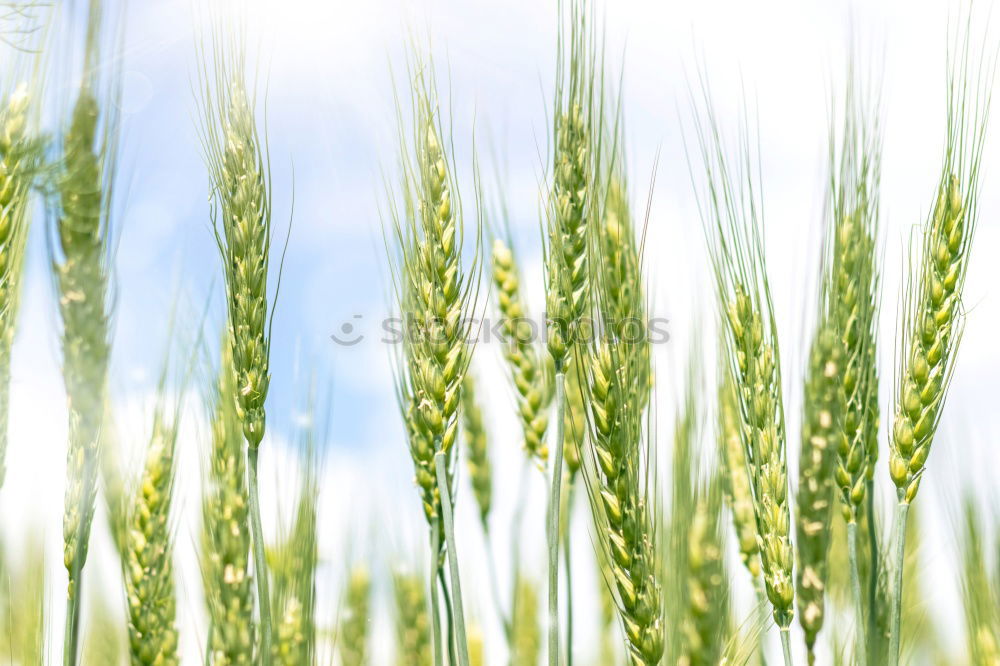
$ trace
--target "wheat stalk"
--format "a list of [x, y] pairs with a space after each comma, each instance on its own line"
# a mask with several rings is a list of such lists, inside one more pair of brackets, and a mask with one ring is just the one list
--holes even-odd
[[[58, 175], [56, 210], [58, 247], [62, 257], [53, 259], [62, 325], [63, 372], [69, 413], [69, 438], [63, 527], [64, 561], [69, 577], [64, 654], [64, 664], [75, 666], [78, 649], [81, 575], [86, 561], [97, 486], [97, 458], [105, 405], [109, 350], [108, 307], [110, 235], [109, 216], [115, 152], [115, 117], [109, 112], [101, 112], [93, 66], [99, 54], [98, 42], [101, 32], [101, 5], [95, 0], [89, 6], [85, 55], [85, 71], [62, 143]], [[114, 108], [113, 99], [107, 105]]]
[[246, 458], [243, 446], [242, 425], [235, 408], [235, 374], [232, 367], [231, 348], [226, 340], [223, 345], [217, 383], [212, 400], [212, 443], [210, 452], [208, 484], [203, 501], [202, 563], [205, 585], [205, 595], [210, 621], [207, 651], [210, 663], [220, 666], [248, 666], [252, 663], [254, 642], [252, 578], [249, 567], [251, 540], [248, 528], [248, 506], [246, 490]]
[[[431, 526], [434, 572], [443, 566], [441, 547], [447, 545], [458, 655], [463, 666], [469, 666], [457, 558], [457, 545], [453, 534], [451, 492], [462, 385], [472, 350], [468, 335], [479, 277], [479, 223], [476, 230], [476, 254], [469, 272], [462, 271], [463, 219], [453, 168], [454, 157], [444, 141], [433, 76], [419, 67], [412, 86], [413, 122], [413, 155], [403, 149], [403, 207], [390, 204], [397, 247], [395, 283], [397, 303], [406, 320], [402, 362], [397, 379], [397, 392], [426, 517]], [[408, 142], [402, 126], [400, 143]], [[441, 657], [440, 651], [435, 652], [436, 663]], [[437, 628], [437, 613], [431, 615]]]
[[970, 38], [967, 31], [963, 40], [949, 52], [947, 123], [945, 154], [933, 208], [922, 228], [920, 253], [911, 265], [904, 293], [905, 302], [902, 314], [893, 425], [890, 440], [889, 474], [897, 490], [898, 505], [895, 513], [893, 555], [895, 563], [889, 656], [889, 666], [897, 665], [899, 657], [901, 604], [907, 511], [918, 490], [951, 381], [964, 324], [962, 296], [978, 214], [979, 170], [989, 109], [992, 70], [984, 72], [980, 63], [976, 81], [970, 81]]
[[222, 259], [226, 294], [228, 332], [235, 380], [233, 396], [247, 446], [248, 490], [258, 607], [260, 618], [260, 655], [265, 664], [270, 663], [272, 648], [272, 624], [268, 578], [260, 516], [257, 470], [258, 451], [266, 426], [265, 402], [269, 384], [270, 321], [274, 311], [268, 307], [267, 279], [270, 265], [271, 233], [271, 208], [270, 179], [266, 148], [258, 131], [253, 102], [247, 88], [242, 38], [227, 46], [221, 33], [216, 33], [210, 66], [208, 55], [202, 52], [202, 119], [201, 132], [210, 183], [212, 218], [216, 242]]
[[133, 665], [168, 665], [179, 663], [174, 582], [170, 520], [170, 514], [174, 477], [174, 457], [177, 439], [176, 414], [172, 419], [165, 413], [162, 405], [158, 405], [154, 414], [152, 433], [143, 470], [128, 510], [128, 532], [126, 557], [123, 563], [128, 613], [130, 658]]
[[590, 266], [588, 258], [598, 206], [596, 202], [597, 167], [600, 163], [600, 138], [601, 110], [595, 90], [597, 83], [595, 37], [589, 32], [586, 1], [571, 0], [568, 14], [561, 2], [555, 98], [553, 108], [553, 129], [552, 181], [545, 234], [546, 342], [555, 372], [555, 444], [550, 469], [550, 487], [547, 530], [548, 556], [548, 659], [552, 666], [560, 664], [558, 595], [561, 491], [564, 445], [565, 377], [573, 349], [577, 347], [582, 319], [590, 310]]
[[705, 119], [696, 121], [707, 189], [699, 196], [699, 208], [708, 241], [727, 343], [725, 361], [734, 373], [741, 424], [741, 439], [747, 462], [765, 588], [782, 640], [786, 665], [791, 662], [789, 632], [794, 610], [793, 552], [790, 536], [790, 514], [785, 446], [785, 427], [779, 350], [761, 239], [761, 203], [756, 192], [757, 184], [748, 139], [743, 139], [737, 161], [730, 164], [708, 93], [704, 93], [707, 112]]

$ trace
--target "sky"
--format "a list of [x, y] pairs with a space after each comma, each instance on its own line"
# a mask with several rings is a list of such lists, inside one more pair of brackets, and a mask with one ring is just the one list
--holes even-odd
[[[115, 208], [113, 396], [131, 445], [141, 446], [149, 404], [168, 342], [171, 312], [178, 312], [181, 359], [196, 355], [198, 323], [207, 306], [206, 347], [215, 345], [222, 309], [220, 264], [209, 217], [207, 176], [197, 131], [197, 49], [213, 16], [245, 17], [251, 61], [256, 63], [259, 118], [266, 126], [278, 243], [291, 225], [272, 331], [268, 456], [295, 468], [294, 441], [305, 419], [308, 388], [315, 381], [324, 397], [326, 501], [332, 523], [346, 528], [324, 545], [332, 551], [381, 540], [338, 509], [356, 493], [368, 493], [375, 508], [412, 533], [416, 506], [393, 388], [392, 349], [378, 341], [380, 321], [390, 312], [391, 290], [383, 238], [388, 186], [397, 183], [399, 154], [395, 94], [406, 100], [410, 46], [431, 52], [453, 138], [466, 218], [475, 218], [471, 160], [475, 150], [488, 172], [500, 171], [532, 306], [542, 305], [538, 209], [544, 179], [556, 49], [556, 2], [429, 0], [250, 0], [238, 3], [143, 0], [124, 11], [121, 59], [112, 61], [122, 76], [120, 182]], [[781, 335], [790, 421], [793, 425], [821, 234], [830, 99], [842, 90], [850, 41], [858, 43], [865, 71], [882, 77], [885, 141], [882, 186], [884, 253], [882, 339], [893, 340], [908, 235], [926, 216], [939, 175], [944, 132], [946, 39], [963, 7], [959, 2], [883, 0], [864, 2], [706, 0], [702, 2], [618, 0], [597, 5], [604, 22], [607, 70], [622, 81], [628, 169], [636, 211], [648, 209], [647, 263], [654, 315], [669, 320], [670, 342], [657, 349], [657, 430], [669, 434], [690, 349], [714, 350], [713, 295], [687, 154], [693, 142], [692, 93], [700, 76], [709, 82], [722, 126], [734, 132], [746, 107], [758, 133], [768, 266]], [[949, 404], [924, 488], [931, 517], [949, 536], [963, 486], [986, 490], [995, 481], [996, 398], [1000, 393], [1000, 299], [994, 255], [1000, 250], [1000, 188], [994, 187], [1000, 146], [991, 135], [986, 145], [980, 217], [967, 286], [968, 326]], [[49, 271], [46, 220], [39, 214], [32, 232], [14, 360], [10, 473], [0, 501], [7, 536], [42, 523], [49, 540], [58, 540], [65, 428], [54, 291]], [[498, 473], [515, 479], [520, 466], [512, 399], [495, 346], [482, 345], [474, 365], [496, 444]], [[200, 473], [196, 442], [204, 436], [197, 391], [188, 389], [190, 458], [181, 464], [196, 480]], [[977, 7], [975, 34], [996, 54], [996, 20], [986, 27], [984, 7]], [[894, 349], [882, 345], [883, 405], [891, 401]], [[365, 338], [346, 347], [330, 339], [346, 322]], [[53, 29], [60, 44], [82, 26], [67, 17]], [[500, 488], [499, 512], [509, 511], [514, 481]], [[943, 545], [928, 551], [930, 565], [951, 555]], [[194, 489], [183, 502], [185, 515], [199, 510]], [[65, 93], [65, 83], [50, 81], [50, 94]], [[178, 528], [188, 543], [197, 528]]]

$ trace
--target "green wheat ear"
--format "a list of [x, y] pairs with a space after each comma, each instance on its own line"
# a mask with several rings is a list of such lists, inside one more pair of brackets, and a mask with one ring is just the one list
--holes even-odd
[[589, 452], [583, 459], [591, 462], [583, 477], [587, 485], [598, 544], [608, 567], [621, 621], [624, 625], [628, 658], [632, 664], [658, 664], [665, 650], [665, 632], [660, 554], [658, 540], [660, 514], [655, 486], [655, 456], [645, 427], [649, 370], [648, 340], [644, 335], [636, 339], [617, 329], [622, 306], [635, 315], [642, 331], [647, 330], [641, 287], [622, 295], [622, 267], [632, 263], [635, 276], [640, 274], [639, 256], [632, 232], [625, 232], [621, 218], [597, 246], [600, 270], [593, 271], [593, 296], [606, 335], [596, 336], [590, 345], [578, 348], [588, 367], [580, 369], [585, 381]]
[[932, 210], [921, 230], [922, 242], [910, 269], [904, 294], [906, 302], [901, 325], [901, 338], [894, 420], [890, 441], [889, 471], [901, 503], [910, 503], [916, 496], [953, 374], [965, 318], [962, 297], [978, 215], [980, 167], [990, 100], [989, 76], [980, 71], [981, 80], [968, 82], [970, 49], [966, 43], [959, 63], [953, 63], [949, 76], [948, 123], [945, 144], [945, 156]]
[[208, 652], [211, 663], [220, 666], [249, 666], [253, 659], [254, 636], [252, 579], [249, 566], [251, 543], [246, 483], [246, 458], [243, 445], [242, 425], [233, 399], [235, 376], [232, 366], [231, 348], [227, 340], [222, 344], [221, 362], [213, 395], [208, 400], [212, 417], [212, 434], [208, 476], [203, 502], [202, 562], [206, 602], [209, 614]]
[[[920, 249], [913, 253], [905, 287], [899, 334], [896, 389], [894, 399], [894, 418], [889, 439], [889, 475], [897, 489], [893, 552], [896, 567], [893, 576], [889, 666], [899, 663], [907, 511], [918, 492], [952, 379], [965, 321], [963, 293], [978, 216], [980, 166], [990, 105], [993, 66], [981, 59], [978, 65], [972, 62], [971, 15], [963, 33], [949, 44], [947, 122], [944, 156], [932, 210], [922, 227]], [[974, 81], [971, 69], [978, 68]]]
[[97, 80], [95, 64], [101, 56], [100, 41], [102, 35], [101, 2], [90, 0], [88, 12], [83, 74], [67, 126], [59, 143], [59, 158], [55, 170], [54, 194], [50, 201], [56, 225], [52, 267], [58, 291], [62, 336], [62, 365], [69, 417], [65, 500], [63, 521], [64, 563], [69, 576], [64, 652], [66, 664], [75, 664], [79, 650], [80, 597], [77, 592], [86, 562], [97, 487], [99, 445], [105, 408], [109, 351], [109, 294], [111, 251], [110, 213], [115, 167], [117, 121], [115, 92], [105, 93], [100, 83], [107, 83], [107, 90], [114, 91], [117, 72], [113, 70], [104, 82]]
[[291, 526], [285, 540], [274, 549], [272, 563], [274, 578], [272, 605], [276, 612], [275, 638], [272, 648], [272, 663], [284, 666], [313, 663], [316, 655], [316, 575], [319, 559], [317, 514], [318, 490], [316, 468], [314, 435], [311, 424], [304, 433], [304, 450], [309, 452], [305, 461], [305, 471]]
[[42, 163], [44, 144], [37, 136], [32, 120], [38, 91], [26, 83], [22, 83], [0, 99], [0, 487], [3, 486], [6, 470], [5, 464], [8, 430], [11, 351], [19, 306], [24, 257], [30, 219], [31, 189]]
[[368, 648], [371, 587], [371, 579], [368, 570], [362, 565], [358, 565], [351, 571], [346, 588], [345, 609], [339, 632], [338, 644], [342, 666], [362, 666], [368, 662]]
[[972, 659], [972, 663], [993, 666], [1000, 663], [1000, 568], [1000, 560], [994, 555], [992, 563], [988, 554], [987, 541], [980, 519], [982, 510], [971, 497], [966, 497], [965, 504], [963, 531], [961, 535], [962, 551], [962, 594], [966, 625], [966, 640], [968, 652]]
[[747, 463], [765, 588], [785, 647], [786, 661], [790, 661], [788, 634], [794, 611], [793, 557], [786, 456], [786, 439], [779, 349], [763, 249], [759, 175], [751, 168], [757, 159], [751, 155], [750, 140], [744, 137], [735, 158], [729, 156], [707, 90], [704, 94], [706, 111], [696, 122], [705, 181], [699, 194], [699, 208], [708, 243], [726, 340], [725, 360], [733, 374], [741, 424], [741, 440]]
[[127, 517], [129, 527], [124, 565], [129, 626], [129, 652], [133, 663], [169, 666], [179, 664], [174, 568], [170, 518], [175, 470], [174, 460], [177, 438], [177, 414], [169, 416], [161, 403], [155, 410], [152, 433], [142, 473], [134, 492]]
[[825, 618], [825, 593], [828, 582], [828, 557], [832, 535], [831, 523], [834, 504], [834, 469], [838, 444], [844, 436], [842, 422], [845, 410], [841, 382], [844, 360], [843, 346], [837, 333], [830, 325], [821, 323], [815, 334], [810, 353], [804, 394], [797, 502], [796, 529], [798, 558], [797, 597], [800, 623], [803, 629], [810, 664], [815, 662], [814, 645]]
[[269, 356], [274, 308], [269, 306], [268, 279], [270, 268], [272, 232], [271, 186], [266, 138], [258, 130], [254, 99], [247, 87], [243, 34], [230, 35], [220, 26], [213, 35], [211, 53], [200, 48], [200, 70], [201, 137], [210, 186], [210, 212], [216, 244], [222, 261], [227, 312], [227, 330], [235, 379], [232, 396], [247, 445], [248, 495], [257, 604], [260, 620], [260, 658], [266, 665], [272, 660], [272, 615], [258, 489], [258, 457], [266, 426], [265, 404], [270, 382]]
[[403, 355], [397, 379], [398, 396], [427, 520], [432, 524], [441, 517], [440, 498], [434, 467], [434, 454], [441, 453], [447, 457], [450, 483], [453, 454], [460, 425], [459, 412], [462, 385], [473, 347], [468, 341], [469, 315], [473, 310], [478, 274], [478, 241], [473, 265], [463, 267], [461, 259], [464, 235], [462, 210], [454, 177], [454, 158], [445, 142], [433, 77], [422, 69], [416, 73], [413, 85], [413, 131], [410, 137], [413, 151], [402, 145], [403, 182], [401, 204], [389, 202], [396, 251], [392, 259], [397, 303], [406, 325]]
[[395, 614], [396, 648], [396, 666], [431, 666], [432, 660], [431, 649], [429, 608], [424, 583], [420, 577], [395, 570], [392, 576]]
[[510, 370], [511, 381], [516, 391], [518, 414], [522, 429], [525, 451], [543, 463], [549, 454], [545, 439], [549, 423], [548, 409], [552, 399], [551, 379], [534, 335], [534, 328], [530, 321], [522, 290], [521, 275], [512, 241], [497, 235], [493, 240], [491, 257], [493, 291], [505, 339], [504, 354]]
[[470, 373], [465, 376], [462, 391], [462, 406], [463, 428], [465, 436], [467, 467], [474, 497], [479, 508], [480, 520], [485, 527], [488, 522], [492, 498], [492, 472], [488, 444], [488, 438], [481, 409], [475, 395], [475, 381]]
[[537, 666], [542, 652], [542, 631], [538, 590], [536, 583], [526, 576], [518, 574], [516, 579], [513, 603], [512, 644], [511, 666]]

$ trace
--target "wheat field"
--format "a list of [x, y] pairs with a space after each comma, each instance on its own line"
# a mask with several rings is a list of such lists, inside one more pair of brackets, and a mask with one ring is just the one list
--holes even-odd
[[996, 252], [1000, 250], [992, 97], [1000, 37], [987, 5], [967, 2], [689, 2], [575, 0], [447, 3], [422, 2], [10, 0], [0, 8], [0, 664], [442, 666], [1000, 665], [1000, 510], [996, 402], [1000, 389]]

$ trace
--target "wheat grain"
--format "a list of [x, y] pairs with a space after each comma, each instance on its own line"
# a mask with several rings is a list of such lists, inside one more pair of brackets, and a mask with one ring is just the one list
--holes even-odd
[[171, 419], [158, 404], [154, 417], [152, 434], [142, 474], [128, 511], [129, 526], [126, 559], [123, 563], [128, 613], [129, 652], [134, 665], [168, 666], [179, 663], [173, 557], [169, 522], [174, 478], [174, 457], [177, 437], [176, 420]]

